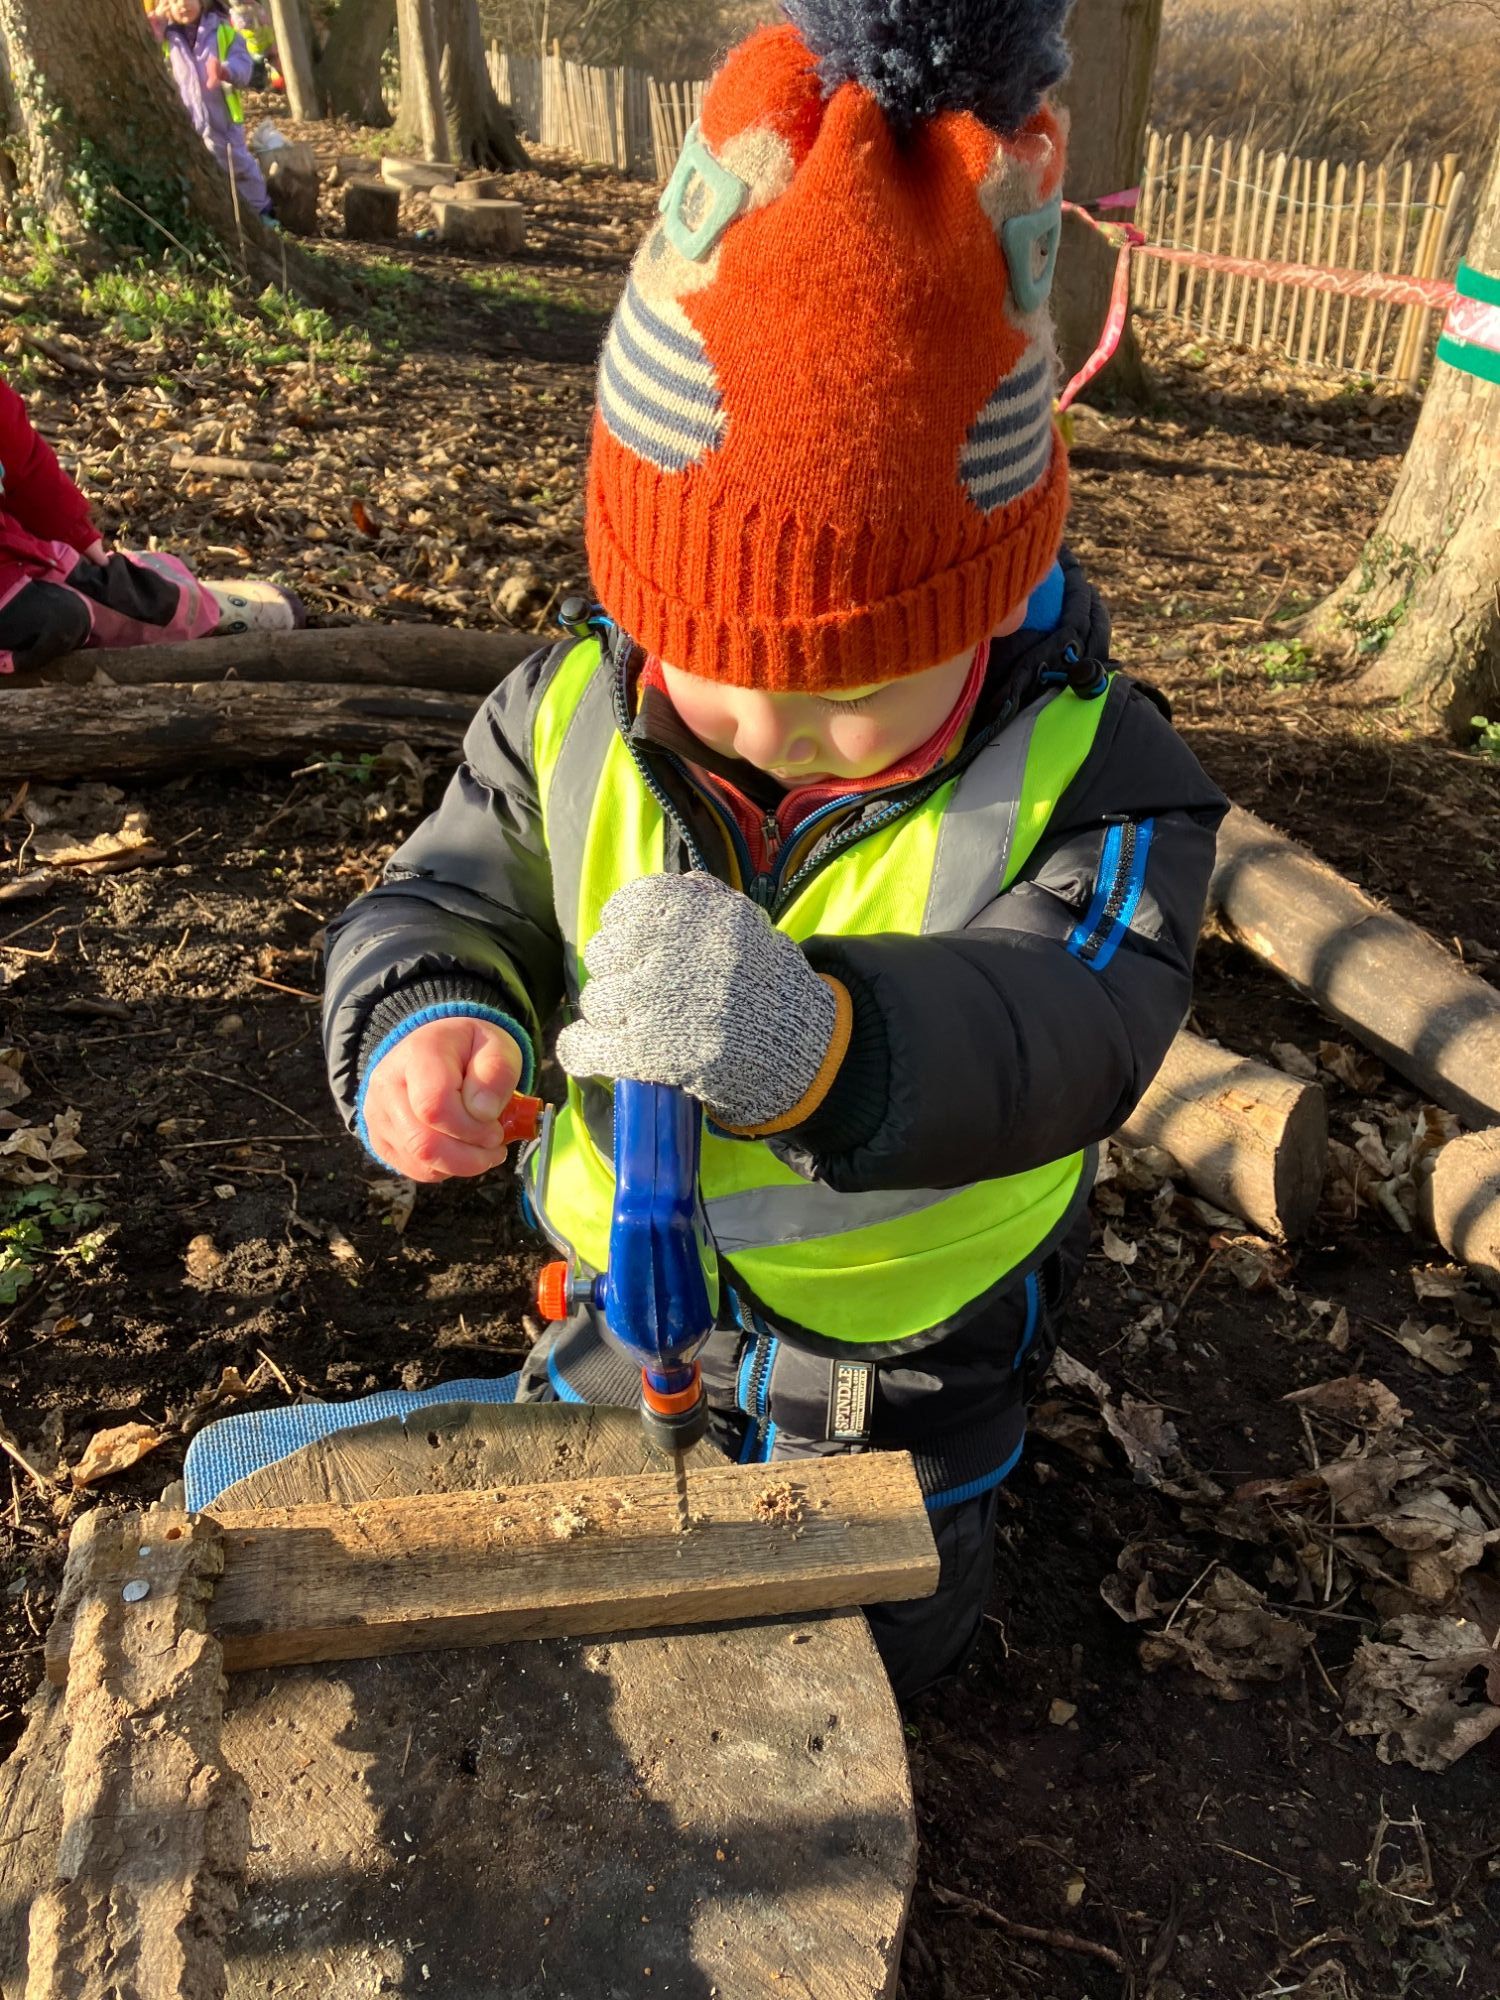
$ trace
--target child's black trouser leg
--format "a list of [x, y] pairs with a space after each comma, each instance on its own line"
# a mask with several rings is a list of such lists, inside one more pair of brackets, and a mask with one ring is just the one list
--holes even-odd
[[92, 622], [87, 605], [76, 592], [64, 586], [40, 581], [25, 582], [0, 607], [0, 671], [36, 669], [81, 649], [90, 637]]

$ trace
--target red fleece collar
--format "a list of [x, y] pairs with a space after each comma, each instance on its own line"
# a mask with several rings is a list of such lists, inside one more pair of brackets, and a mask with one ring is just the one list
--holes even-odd
[[[927, 775], [961, 747], [963, 736], [986, 677], [991, 642], [987, 639], [979, 644], [959, 697], [946, 719], [927, 740], [899, 761], [863, 779], [833, 779], [788, 790], [774, 811], [779, 845], [791, 839], [802, 822], [833, 801], [891, 789]], [[767, 816], [730, 781], [693, 765], [694, 778], [728, 806], [750, 844], [757, 872], [769, 866], [765, 833]], [[656, 689], [668, 700], [661, 661], [653, 655], [643, 667], [638, 687]]]

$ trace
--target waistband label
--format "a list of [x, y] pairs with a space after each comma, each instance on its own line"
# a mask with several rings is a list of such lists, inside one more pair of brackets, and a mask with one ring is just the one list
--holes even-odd
[[838, 1361], [831, 1372], [828, 1413], [828, 1438], [837, 1442], [860, 1442], [868, 1438], [873, 1404], [875, 1366], [868, 1363]]

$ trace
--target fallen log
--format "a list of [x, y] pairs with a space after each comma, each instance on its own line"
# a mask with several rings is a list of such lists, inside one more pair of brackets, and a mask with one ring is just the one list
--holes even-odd
[[219, 682], [186, 686], [39, 688], [0, 693], [0, 780], [64, 781], [84, 777], [161, 777], [214, 768], [306, 762], [335, 753], [357, 756], [400, 738], [417, 751], [452, 756], [476, 707], [472, 697], [410, 688], [292, 687]]
[[[666, 1471], [586, 1484], [568, 1478], [503, 1490], [217, 1514], [224, 1544], [223, 1571], [208, 1618], [228, 1671], [463, 1646], [754, 1618], [929, 1596], [939, 1581], [936, 1549], [909, 1455], [883, 1452], [799, 1463], [793, 1470], [724, 1464], [693, 1471], [684, 1512], [676, 1480]], [[69, 1681], [82, 1625], [60, 1614], [47, 1636], [47, 1674], [57, 1685]]]
[[62, 1720], [67, 1739], [61, 1766], [62, 1826], [52, 1879], [31, 1905], [26, 2000], [115, 2000], [124, 1992], [140, 2000], [221, 2000], [226, 1978], [224, 1943], [249, 1845], [248, 1795], [243, 1781], [220, 1762], [223, 1688], [219, 1647], [205, 1632], [206, 1608], [223, 1556], [213, 1522], [157, 1507], [141, 1515], [87, 1513], [73, 1530], [60, 1610], [76, 1638]]
[[1327, 1166], [1327, 1106], [1321, 1087], [1226, 1050], [1184, 1031], [1175, 1038], [1160, 1072], [1119, 1135], [1128, 1145], [1157, 1147], [1173, 1156], [1194, 1188], [1213, 1204], [1240, 1216], [1262, 1233], [1287, 1239], [1301, 1235], [1311, 1223], [1322, 1190]]
[[368, 624], [285, 633], [252, 632], [188, 644], [84, 651], [32, 671], [0, 691], [7, 706], [15, 694], [35, 685], [94, 686], [101, 671], [118, 686], [197, 684], [219, 680], [259, 683], [376, 685], [434, 689], [481, 696], [490, 692], [511, 669], [550, 641], [548, 635], [470, 630], [420, 624]]
[[1232, 808], [1221, 826], [1210, 900], [1228, 931], [1435, 1101], [1477, 1127], [1500, 1121], [1500, 992], [1464, 967], [1429, 933], [1383, 908], [1288, 837], [1239, 808]]
[[172, 454], [170, 465], [172, 470], [205, 477], [234, 478], [277, 481], [287, 476], [290, 467], [278, 462], [242, 459], [225, 456], [201, 455], [186, 451], [179, 451]]
[[1436, 1155], [1434, 1169], [1423, 1195], [1425, 1219], [1433, 1235], [1449, 1254], [1469, 1267], [1492, 1288], [1500, 1292], [1500, 1130], [1491, 1129], [1450, 1140]]

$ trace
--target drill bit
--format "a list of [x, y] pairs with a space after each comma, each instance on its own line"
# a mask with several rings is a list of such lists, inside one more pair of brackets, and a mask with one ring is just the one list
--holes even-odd
[[677, 1532], [684, 1535], [689, 1529], [688, 1491], [684, 1453], [680, 1447], [674, 1447], [673, 1458], [678, 1517]]

